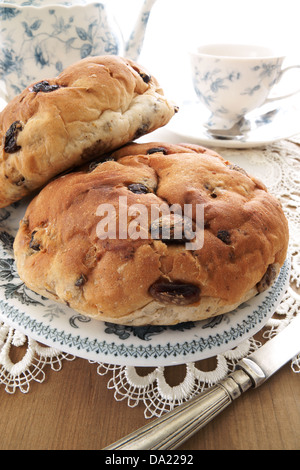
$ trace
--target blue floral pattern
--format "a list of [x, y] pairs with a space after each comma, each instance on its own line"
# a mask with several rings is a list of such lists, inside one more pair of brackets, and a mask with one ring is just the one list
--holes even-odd
[[168, 329], [175, 331], [182, 331], [190, 329], [195, 327], [195, 322], [186, 322], [171, 326], [150, 325], [142, 326], [133, 326], [119, 325], [111, 323], [106, 322], [105, 324], [106, 326], [105, 333], [109, 334], [113, 334], [117, 335], [121, 339], [128, 339], [130, 336], [132, 334], [142, 340], [146, 340], [147, 341], [151, 340], [153, 336], [159, 334], [164, 331]]
[[[12, 7], [2, 3], [0, 7], [0, 35], [1, 39], [0, 64], [0, 79], [4, 80], [6, 85], [9, 99], [20, 92], [31, 83], [37, 80], [51, 77], [56, 75], [69, 65], [88, 56], [107, 54], [119, 54], [122, 49], [122, 37], [117, 26], [113, 22], [106, 9], [102, 3], [89, 4], [85, 6], [75, 6], [71, 8], [60, 6], [43, 7], [38, 9], [30, 7]], [[32, 1], [30, 5], [36, 5]]]
[[[58, 0], [54, 1], [48, 0], [48, 3], [51, 4], [57, 4], [66, 6], [83, 5], [88, 3], [90, 1], [88, 0], [62, 0]], [[28, 0], [22, 3], [22, 5], [42, 6], [46, 5], [44, 0]]]
[[[222, 67], [219, 59], [212, 59], [208, 61], [196, 57], [192, 58], [193, 68], [193, 84], [197, 95], [201, 102], [205, 104], [210, 110], [212, 114], [207, 126], [214, 127], [217, 121], [221, 122], [227, 120], [233, 124], [238, 121], [247, 113], [256, 107], [261, 105], [266, 97], [260, 98], [260, 93], [266, 90], [270, 91], [280, 76], [282, 59], [268, 59], [268, 62], [253, 66], [249, 63], [248, 67], [243, 65], [238, 69], [239, 65], [229, 65]], [[225, 102], [231, 102], [227, 106], [220, 104]], [[252, 100], [247, 103], [246, 97], [248, 97]], [[254, 84], [249, 87], [249, 83]], [[245, 96], [245, 100], [240, 98]]]
[[133, 60], [138, 60], [144, 39], [146, 28], [152, 7], [156, 0], [144, 0], [134, 28], [126, 45], [122, 35], [109, 10], [109, 1], [96, 2], [92, 3], [84, 0], [57, 0], [53, 2], [49, 0], [21, 0], [13, 2], [5, 1], [0, 2], [0, 38], [1, 42], [0, 61], [0, 77], [5, 83], [7, 90], [6, 100], [10, 100], [32, 82], [55, 76], [68, 66], [83, 58], [90, 56], [113, 54], [123, 55]]

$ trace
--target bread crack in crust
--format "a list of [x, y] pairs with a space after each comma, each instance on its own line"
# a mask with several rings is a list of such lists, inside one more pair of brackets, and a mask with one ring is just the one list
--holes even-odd
[[[169, 325], [187, 321], [200, 320], [231, 311], [245, 301], [268, 288], [275, 280], [286, 258], [288, 243], [288, 225], [280, 204], [259, 181], [212, 151], [199, 146], [186, 144], [174, 145], [162, 142], [154, 142], [147, 144], [128, 144], [112, 153], [103, 161], [96, 161], [77, 171], [58, 178], [48, 184], [30, 203], [15, 239], [14, 249], [18, 273], [28, 287], [39, 294], [66, 304], [81, 313], [99, 320], [128, 325]], [[178, 214], [160, 215], [156, 220], [146, 219], [146, 236], [135, 238], [129, 235], [129, 228], [134, 218], [133, 213], [126, 220], [126, 234], [122, 237], [119, 227], [122, 212], [137, 204], [146, 208], [149, 216], [153, 205], [177, 204], [183, 209], [185, 204], [202, 205], [204, 212], [202, 231], [204, 238], [203, 247], [187, 249], [186, 239], [197, 221], [193, 212], [188, 219], [188, 232], [181, 238], [174, 235], [183, 233], [184, 217]], [[101, 239], [96, 227], [106, 214], [99, 215], [98, 208], [110, 204], [115, 209], [106, 220], [106, 224], [115, 223], [116, 236]], [[166, 237], [163, 230], [170, 223], [170, 236]], [[150, 227], [157, 229], [154, 237]]]
[[157, 80], [136, 63], [117, 56], [101, 56], [87, 58], [65, 69], [58, 77], [41, 81], [31, 85], [9, 103], [0, 115], [0, 207], [4, 207], [18, 200], [44, 185], [54, 177], [68, 169], [75, 167], [104, 153], [115, 149], [168, 123], [178, 109], [165, 98]]

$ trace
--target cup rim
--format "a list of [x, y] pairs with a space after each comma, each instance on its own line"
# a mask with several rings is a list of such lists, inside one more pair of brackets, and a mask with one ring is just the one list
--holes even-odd
[[[196, 47], [190, 50], [190, 54], [196, 57], [202, 56], [212, 58], [218, 58], [224, 60], [243, 60], [247, 61], [251, 60], [276, 59], [283, 59], [287, 56], [283, 51], [271, 49], [268, 45], [263, 45], [244, 43], [208, 43]], [[269, 53], [259, 55], [255, 55], [227, 54], [226, 53], [222, 54], [218, 53], [201, 51], [202, 48], [209, 49], [214, 50], [212, 49], [222, 48], [228, 50], [230, 47], [232, 50], [243, 49], [252, 50], [269, 51]]]

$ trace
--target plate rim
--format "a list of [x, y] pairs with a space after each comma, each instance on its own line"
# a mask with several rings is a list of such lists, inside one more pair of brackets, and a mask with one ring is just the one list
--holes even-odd
[[[106, 340], [100, 341], [97, 337], [93, 339], [79, 334], [72, 334], [51, 326], [30, 316], [28, 312], [21, 311], [16, 305], [10, 305], [0, 298], [0, 319], [29, 337], [47, 346], [62, 352], [93, 361], [122, 366], [151, 367], [177, 365], [209, 358], [231, 349], [252, 336], [262, 329], [274, 313], [287, 289], [291, 265], [291, 259], [288, 255], [274, 284], [262, 294], [262, 300], [251, 313], [241, 320], [243, 324], [256, 313], [257, 317], [246, 333], [241, 334], [243, 327], [238, 323], [234, 325], [229, 325], [230, 331], [240, 329], [240, 342], [237, 338], [220, 341], [220, 335], [208, 335], [205, 347], [201, 349], [200, 341], [204, 338], [190, 341], [167, 343], [163, 347], [160, 343], [154, 346], [149, 343], [145, 345], [126, 345], [117, 341], [106, 342]], [[199, 355], [197, 350], [184, 354], [176, 353], [176, 348], [182, 348], [192, 345], [200, 347]], [[110, 355], [100, 352], [101, 347], [110, 350]], [[230, 333], [224, 329], [222, 337], [230, 337]], [[216, 339], [220, 343], [211, 348], [209, 342], [213, 344]], [[169, 355], [163, 357], [159, 354], [166, 354], [170, 348]], [[118, 351], [123, 352], [123, 356], [116, 355]], [[60, 343], [53, 337], [65, 342], [65, 344]], [[156, 352], [159, 357], [152, 358]], [[85, 345], [92, 350], [84, 349]], [[95, 348], [98, 348], [95, 355]], [[248, 301], [257, 298], [257, 296]], [[203, 351], [208, 352], [206, 355]], [[214, 350], [217, 346], [218, 350]]]

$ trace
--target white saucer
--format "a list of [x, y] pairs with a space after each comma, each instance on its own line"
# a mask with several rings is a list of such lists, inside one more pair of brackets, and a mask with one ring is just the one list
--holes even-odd
[[300, 133], [300, 102], [299, 97], [293, 97], [283, 101], [271, 103], [260, 108], [247, 115], [247, 123], [250, 129], [246, 132], [240, 132], [240, 135], [235, 135], [228, 137], [222, 136], [220, 131], [220, 136], [216, 136], [205, 127], [205, 123], [209, 120], [210, 112], [199, 102], [185, 102], [181, 104], [178, 114], [173, 117], [167, 128], [173, 134], [192, 143], [216, 147], [241, 148], [257, 147], [271, 143], [281, 139], [288, 138]]

